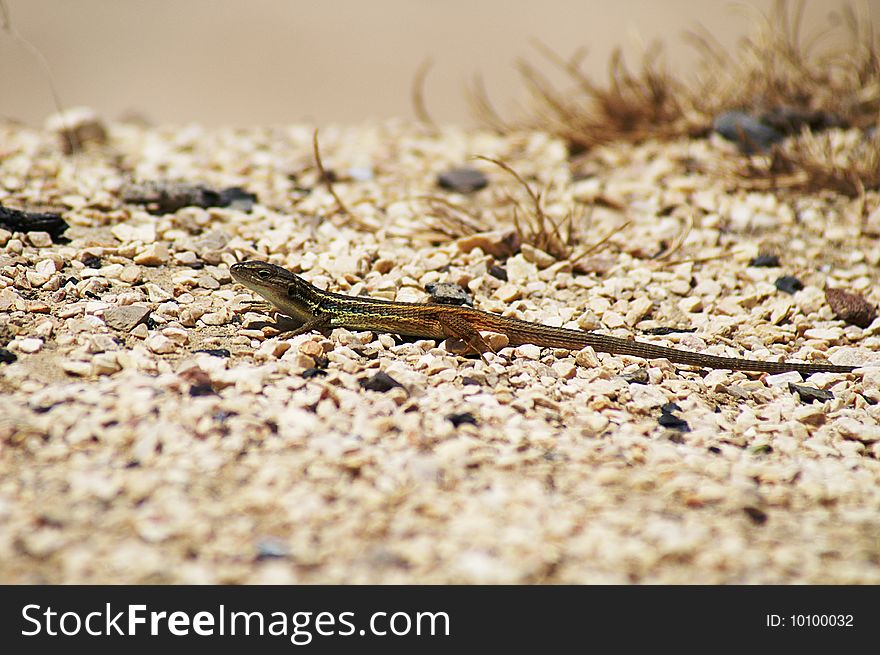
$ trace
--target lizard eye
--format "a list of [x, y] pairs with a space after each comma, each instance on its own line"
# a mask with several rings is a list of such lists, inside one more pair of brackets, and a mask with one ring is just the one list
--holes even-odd
[[271, 272], [267, 270], [263, 269], [259, 269], [257, 272], [258, 277], [263, 280], [268, 280], [271, 276]]

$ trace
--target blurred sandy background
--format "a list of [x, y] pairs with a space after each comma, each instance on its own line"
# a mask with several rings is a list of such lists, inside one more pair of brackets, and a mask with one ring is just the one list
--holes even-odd
[[[518, 56], [543, 62], [531, 42], [538, 39], [566, 57], [583, 45], [589, 49], [585, 70], [603, 77], [612, 48], [622, 46], [628, 62], [637, 65], [646, 45], [661, 38], [668, 63], [680, 71], [693, 68], [694, 51], [680, 38], [684, 31], [703, 24], [725, 45], [731, 45], [748, 30], [747, 5], [714, 0], [525, 1], [521, 0], [402, 0], [314, 2], [287, 0], [6, 0], [15, 30], [44, 53], [65, 106], [89, 105], [108, 119], [133, 111], [155, 122], [249, 125], [300, 121], [353, 123], [396, 116], [414, 116], [410, 98], [413, 77], [421, 62], [430, 57], [434, 63], [424, 88], [428, 109], [437, 122], [474, 123], [463, 89], [480, 73], [497, 108], [508, 115], [525, 97], [513, 65]], [[54, 109], [50, 87], [38, 61], [6, 33], [0, 33], [0, 116], [39, 125]], [[812, 33], [843, 5], [834, 0], [808, 1], [804, 33]], [[876, 26], [880, 15], [880, 0], [855, 5], [870, 14]], [[753, 1], [748, 5], [768, 12], [773, 0]]]

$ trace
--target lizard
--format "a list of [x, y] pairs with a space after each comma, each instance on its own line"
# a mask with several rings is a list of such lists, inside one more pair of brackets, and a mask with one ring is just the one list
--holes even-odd
[[302, 322], [302, 327], [279, 336], [290, 337], [313, 331], [322, 332], [336, 327], [398, 334], [404, 336], [431, 339], [459, 338], [480, 356], [492, 349], [480, 333], [486, 331], [506, 335], [510, 346], [533, 344], [538, 346], [574, 350], [591, 347], [597, 352], [651, 359], [664, 358], [674, 363], [703, 368], [761, 372], [774, 374], [795, 371], [807, 376], [817, 372], [848, 373], [859, 367], [818, 362], [767, 361], [712, 355], [616, 337], [595, 332], [556, 327], [503, 316], [468, 307], [441, 304], [400, 302], [348, 295], [321, 290], [301, 277], [281, 267], [261, 261], [253, 260], [232, 264], [229, 272], [235, 281], [255, 292], [280, 313]]

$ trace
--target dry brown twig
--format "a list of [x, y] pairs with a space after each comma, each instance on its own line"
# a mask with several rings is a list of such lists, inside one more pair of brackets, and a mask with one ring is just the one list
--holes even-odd
[[40, 50], [18, 32], [13, 24], [11, 14], [4, 0], [0, 0], [0, 28], [4, 31], [15, 41], [21, 45], [35, 58], [42, 69], [47, 80], [55, 109], [59, 116], [64, 128], [62, 132], [63, 137], [67, 140], [67, 144], [70, 152], [78, 152], [80, 144], [74, 130], [68, 128], [64, 114], [65, 105], [62, 101], [53, 75], [47, 59]]
[[368, 224], [361, 218], [349, 210], [345, 203], [340, 198], [336, 191], [331, 178], [324, 166], [320, 153], [318, 137], [320, 131], [316, 128], [313, 135], [313, 152], [320, 179], [324, 184], [327, 190], [334, 199], [337, 206], [335, 211], [342, 213], [345, 216], [360, 229], [365, 230], [372, 231], [373, 227]]
[[497, 132], [503, 134], [515, 129], [501, 118], [490, 99], [483, 80], [481, 76], [477, 75], [474, 79], [472, 86], [465, 91], [466, 97], [474, 113], [482, 123]]
[[424, 94], [425, 81], [430, 70], [433, 64], [432, 60], [429, 58], [424, 60], [416, 71], [413, 80], [411, 92], [411, 98], [415, 114], [418, 121], [433, 132], [437, 132], [437, 126], [427, 109]]
[[429, 195], [422, 195], [412, 198], [412, 200], [427, 202], [433, 213], [426, 216], [427, 219], [434, 218], [438, 219], [423, 234], [432, 235], [437, 235], [450, 239], [456, 239], [487, 230], [486, 226], [481, 223], [479, 218], [472, 215], [464, 208], [441, 196]]

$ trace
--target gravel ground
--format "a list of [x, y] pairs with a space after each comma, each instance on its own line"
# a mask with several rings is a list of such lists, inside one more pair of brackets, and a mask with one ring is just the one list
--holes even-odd
[[[0, 229], [0, 344], [17, 359], [0, 365], [0, 580], [22, 583], [880, 583], [880, 366], [845, 375], [770, 375], [698, 370], [659, 361], [524, 346], [477, 358], [457, 355], [456, 345], [339, 330], [279, 340], [275, 316], [253, 311], [253, 295], [230, 280], [229, 264], [254, 257], [285, 266], [325, 289], [420, 302], [430, 282], [459, 283], [482, 310], [717, 354], [880, 365], [880, 320], [861, 328], [838, 319], [826, 300], [826, 286], [860, 294], [876, 307], [880, 224], [876, 191], [854, 200], [831, 194], [747, 192], [715, 174], [734, 150], [716, 139], [606, 147], [591, 153], [585, 178], [572, 180], [563, 144], [540, 132], [501, 136], [452, 128], [438, 132], [394, 122], [321, 130], [321, 152], [348, 213], [341, 212], [313, 166], [311, 126], [216, 130], [109, 123], [76, 155], [63, 155], [54, 131], [0, 125], [0, 205], [9, 208], [59, 212], [70, 226], [63, 236]], [[144, 205], [129, 182], [193, 182], [217, 191], [237, 186], [256, 196], [213, 207]], [[574, 228], [576, 244], [534, 242], [526, 223], [531, 201], [508, 173], [474, 155], [502, 159], [542, 194], [547, 219]], [[437, 174], [466, 165], [486, 174], [486, 188], [460, 193], [438, 187]], [[400, 384], [385, 391], [365, 390], [361, 384], [382, 371]], [[774, 284], [782, 276], [796, 277], [804, 288], [788, 294]], [[777, 254], [778, 266], [749, 265], [760, 254]], [[789, 382], [811, 387], [816, 401], [792, 391]], [[524, 242], [512, 231], [516, 211]]]

